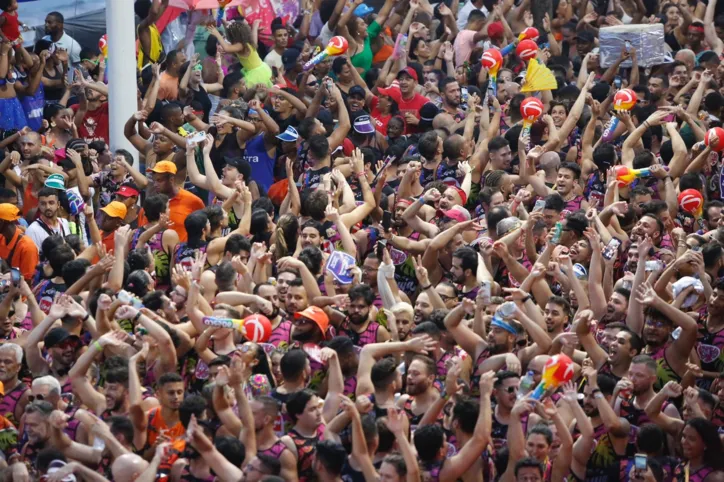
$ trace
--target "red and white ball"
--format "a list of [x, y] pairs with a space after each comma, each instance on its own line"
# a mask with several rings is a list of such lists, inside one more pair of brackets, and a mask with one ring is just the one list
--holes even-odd
[[244, 318], [243, 326], [248, 340], [257, 343], [264, 343], [270, 339], [272, 331], [272, 326], [270, 321], [266, 316], [259, 314], [254, 314]]
[[702, 208], [704, 203], [702, 194], [698, 191], [694, 189], [687, 189], [679, 194], [678, 199], [679, 206], [685, 211], [694, 214]]
[[481, 58], [482, 65], [486, 68], [490, 70], [497, 66], [499, 68], [502, 64], [502, 56], [500, 52], [497, 48], [491, 48], [484, 52]]
[[637, 101], [637, 95], [633, 90], [629, 89], [622, 89], [615, 94], [614, 99], [614, 109], [618, 111], [620, 110], [627, 111], [631, 110], [635, 105]]
[[334, 36], [328, 44], [326, 49], [330, 55], [339, 55], [347, 51], [348, 47], [348, 42], [345, 37], [341, 36]]
[[528, 39], [531, 40], [535, 42], [539, 37], [539, 31], [534, 27], [527, 27], [527, 28], [523, 30], [519, 36], [520, 41]]
[[531, 59], [536, 57], [538, 52], [538, 47], [535, 41], [529, 39], [525, 39], [518, 44], [516, 48], [516, 53], [519, 58], [525, 62], [529, 61]]
[[724, 129], [719, 127], [715, 127], [708, 130], [705, 136], [704, 142], [706, 146], [709, 146], [713, 151], [718, 152], [724, 150]]
[[539, 118], [544, 112], [544, 107], [541, 101], [534, 97], [528, 97], [521, 103], [520, 110], [521, 116], [525, 119], [529, 121], [533, 122]]

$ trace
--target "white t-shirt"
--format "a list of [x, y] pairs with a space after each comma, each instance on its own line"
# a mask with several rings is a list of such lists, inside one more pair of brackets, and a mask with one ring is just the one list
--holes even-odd
[[[463, 6], [458, 9], [458, 13], [457, 20], [456, 24], [459, 30], [463, 30], [466, 26], [468, 21], [469, 16], [472, 11], [478, 9], [473, 4], [472, 0], [468, 0]], [[480, 9], [487, 17], [489, 13], [486, 7], [483, 5]]]
[[282, 68], [283, 64], [281, 55], [276, 52], [273, 48], [266, 56], [264, 59], [264, 62], [271, 67]]
[[[37, 219], [30, 224], [25, 233], [30, 237], [38, 248], [39, 253], [42, 254], [42, 242], [51, 235], [44, 227], [43, 220]], [[69, 223], [65, 218], [58, 218], [58, 225], [55, 227], [44, 225], [54, 234], [58, 234], [64, 237], [71, 234]]]
[[67, 51], [69, 55], [69, 59], [71, 64], [77, 64], [80, 62], [80, 58], [81, 46], [71, 37], [65, 32], [58, 42], [55, 42], [57, 48], [61, 48]]

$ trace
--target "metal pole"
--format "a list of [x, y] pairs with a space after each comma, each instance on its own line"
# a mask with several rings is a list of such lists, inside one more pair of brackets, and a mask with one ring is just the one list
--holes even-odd
[[106, 0], [106, 21], [109, 49], [109, 58], [107, 62], [109, 74], [109, 129], [111, 149], [125, 149], [134, 154], [134, 165], [138, 167], [138, 155], [133, 147], [123, 134], [125, 123], [137, 109], [136, 57], [135, 52], [135, 23], [134, 2], [130, 0]]

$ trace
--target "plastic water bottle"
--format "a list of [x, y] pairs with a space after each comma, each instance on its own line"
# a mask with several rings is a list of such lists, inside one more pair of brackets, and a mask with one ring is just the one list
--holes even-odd
[[532, 371], [528, 371], [525, 376], [521, 379], [517, 396], [517, 400], [523, 399], [534, 387], [534, 375]]

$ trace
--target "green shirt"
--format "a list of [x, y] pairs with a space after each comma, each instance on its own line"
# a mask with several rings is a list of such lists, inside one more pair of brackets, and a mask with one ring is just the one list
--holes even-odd
[[364, 42], [364, 49], [360, 52], [352, 57], [351, 60], [353, 66], [364, 70], [363, 74], [372, 67], [373, 57], [374, 57], [371, 46], [371, 41], [378, 37], [381, 32], [382, 28], [375, 20], [367, 28], [367, 32], [368, 34]]

